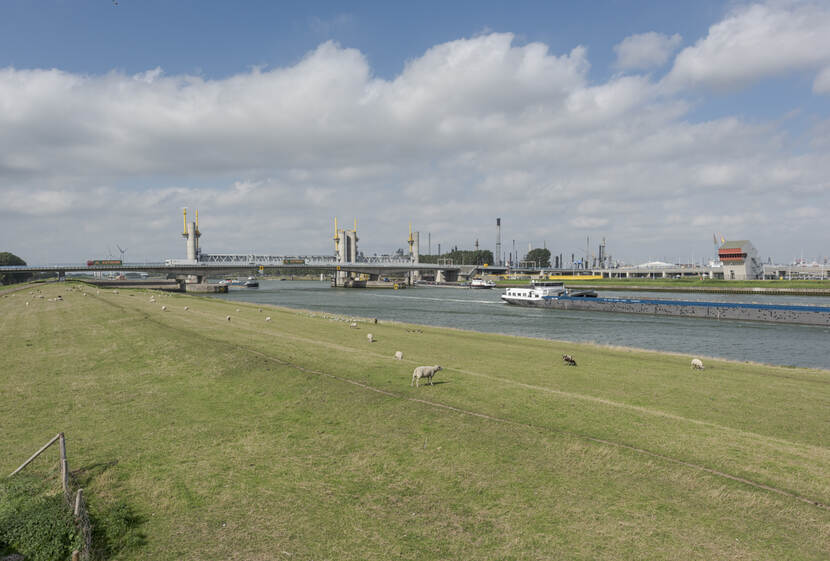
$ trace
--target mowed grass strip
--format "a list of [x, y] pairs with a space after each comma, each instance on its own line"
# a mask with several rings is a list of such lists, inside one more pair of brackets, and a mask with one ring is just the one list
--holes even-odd
[[[825, 559], [830, 538], [830, 517], [827, 510], [696, 469], [579, 436], [605, 438], [824, 500], [827, 482], [827, 373], [718, 362], [699, 375], [688, 370], [688, 358], [392, 324], [359, 323], [360, 329], [324, 316], [178, 295], [164, 295], [125, 290], [88, 296], [58, 285], [42, 289], [47, 297], [24, 307], [22, 295], [0, 299], [0, 346], [5, 352], [0, 383], [0, 468], [8, 473], [59, 430], [67, 433], [71, 469], [83, 469], [91, 502], [127, 498], [141, 514], [148, 543], [141, 550], [121, 552], [121, 559], [192, 559], [513, 559], [661, 559], [674, 556], [690, 559]], [[412, 366], [438, 363], [446, 367], [432, 387], [409, 388]], [[504, 419], [498, 422], [421, 403], [419, 399]], [[558, 355], [577, 348], [578, 368], [564, 368]], [[731, 400], [744, 389], [752, 416]], [[404, 350], [405, 361], [394, 361], [394, 350]], [[367, 331], [376, 335], [377, 343], [366, 342]], [[60, 292], [64, 302], [45, 301]], [[790, 420], [779, 410], [792, 406]], [[375, 392], [336, 378], [365, 384]]]

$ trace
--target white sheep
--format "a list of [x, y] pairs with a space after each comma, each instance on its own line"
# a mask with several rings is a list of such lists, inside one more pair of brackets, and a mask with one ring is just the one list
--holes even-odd
[[435, 374], [443, 368], [439, 364], [434, 366], [420, 366], [415, 368], [413, 372], [411, 386], [419, 387], [419, 383], [420, 379], [425, 378], [429, 379], [430, 385], [433, 385], [432, 380]]
[[236, 310], [237, 313], [241, 311], [240, 310], [238, 307]]
[[265, 319], [266, 322], [270, 322], [271, 321], [271, 317], [269, 316], [268, 315]]
[[162, 311], [166, 311], [167, 310], [167, 306], [165, 305], [164, 304], [161, 308]]
[[367, 335], [367, 339], [369, 343], [373, 343], [374, 342], [374, 338], [372, 333], [368, 333]]
[[357, 328], [358, 326], [356, 322], [351, 322], [349, 326], [351, 328]]
[[188, 311], [189, 309], [189, 307], [188, 306], [184, 306], [184, 311]]
[[226, 315], [226, 320], [229, 321], [231, 321], [231, 317], [229, 314], [227, 317]]
[[394, 355], [396, 360], [401, 360], [403, 359], [403, 355], [402, 351], [396, 351], [395, 355]]
[[693, 369], [700, 370], [704, 370], [704, 366], [701, 360], [696, 358], [691, 360], [691, 368]]

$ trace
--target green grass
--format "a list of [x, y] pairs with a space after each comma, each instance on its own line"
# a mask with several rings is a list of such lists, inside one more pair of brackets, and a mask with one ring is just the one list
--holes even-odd
[[[157, 294], [153, 305], [148, 291], [78, 291], [51, 284], [37, 300], [26, 291], [0, 296], [0, 345], [4, 356], [0, 382], [0, 470], [9, 473], [59, 430], [67, 434], [70, 467], [83, 482], [92, 509], [123, 502], [135, 513], [145, 542], [115, 551], [116, 559], [824, 559], [830, 554], [830, 511], [809, 501], [830, 504], [830, 372], [708, 360], [703, 373], [689, 370], [690, 357], [397, 324], [360, 322], [353, 330], [343, 318], [180, 295]], [[410, 388], [411, 369], [419, 364], [442, 364], [434, 386]], [[564, 351], [576, 356], [578, 368], [562, 365]], [[57, 461], [49, 452], [34, 464]], [[392, 359], [396, 350], [404, 351], [404, 362]], [[60, 292], [64, 302], [47, 301]]]

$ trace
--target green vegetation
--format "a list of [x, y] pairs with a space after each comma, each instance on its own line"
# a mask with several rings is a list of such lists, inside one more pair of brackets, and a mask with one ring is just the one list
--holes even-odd
[[419, 262], [424, 263], [437, 264], [441, 260], [450, 259], [454, 265], [481, 265], [494, 263], [492, 251], [488, 250], [460, 250], [456, 247], [452, 251], [438, 255], [433, 255], [423, 254], [419, 255]]
[[[0, 285], [12, 284], [26, 281], [33, 277], [31, 273], [0, 273]], [[22, 259], [12, 253], [6, 252], [0, 252], [0, 266], [25, 266], [27, 263]]]
[[531, 261], [535, 263], [537, 267], [550, 267], [550, 259], [551, 255], [550, 250], [543, 248], [535, 248], [528, 252], [524, 259], [526, 261]]
[[[75, 527], [69, 508], [60, 491], [60, 484], [50, 486], [43, 478], [27, 473], [10, 478], [0, 479], [0, 554], [7, 547], [23, 555], [28, 559], [34, 561], [61, 561], [69, 558], [72, 551], [81, 547], [81, 538]], [[57, 480], [52, 478], [53, 484]]]
[[[398, 324], [360, 322], [357, 330], [335, 317], [183, 295], [156, 294], [154, 304], [146, 291], [74, 289], [69, 285], [39, 286], [46, 298], [36, 299], [26, 291], [0, 296], [0, 346], [5, 352], [0, 376], [0, 473], [9, 473], [58, 430], [66, 432], [70, 467], [83, 484], [92, 513], [113, 512], [124, 524], [126, 545], [113, 538], [112, 559], [771, 559], [826, 559], [830, 540], [830, 510], [830, 480], [830, 376], [828, 372], [704, 359], [706, 371], [689, 370], [690, 357]], [[422, 364], [442, 364], [434, 386], [409, 387], [412, 368]], [[565, 367], [560, 357], [566, 352], [576, 357], [579, 367]], [[41, 456], [33, 466], [55, 460]], [[48, 301], [60, 292], [63, 302]]]

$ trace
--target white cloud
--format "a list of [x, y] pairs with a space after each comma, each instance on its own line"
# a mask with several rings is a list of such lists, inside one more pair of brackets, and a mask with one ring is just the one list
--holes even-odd
[[619, 70], [646, 70], [659, 67], [665, 64], [671, 55], [681, 44], [682, 38], [678, 33], [670, 36], [655, 32], [648, 32], [627, 37], [620, 43], [613, 47], [617, 57], [615, 65]]
[[830, 63], [830, 6], [825, 2], [807, 2], [773, 1], [766, 4], [756, 4], [735, 9], [728, 17], [709, 28], [709, 34], [678, 54], [666, 82], [669, 86], [678, 87], [701, 85], [717, 89], [731, 89], [755, 82], [766, 77], [781, 75], [795, 71], [814, 70]]
[[826, 94], [830, 93], [830, 65], [821, 71], [817, 76], [814, 82], [813, 87], [813, 92], [821, 94]]
[[[495, 238], [493, 218], [502, 216], [504, 237], [525, 248], [528, 240], [546, 240], [554, 254], [583, 246], [585, 236], [606, 237], [613, 255], [633, 261], [658, 254], [669, 238], [680, 254], [708, 251], [712, 232], [699, 232], [728, 218], [738, 236], [750, 238], [763, 254], [796, 238], [820, 241], [805, 228], [816, 226], [808, 215], [795, 226], [759, 216], [803, 216], [804, 196], [818, 208], [830, 207], [826, 128], [815, 129], [806, 152], [795, 154], [776, 123], [748, 123], [734, 117], [690, 123], [685, 102], [670, 95], [647, 76], [616, 76], [604, 82], [590, 83], [588, 53], [581, 46], [559, 55], [538, 42], [519, 46], [512, 35], [493, 33], [434, 46], [407, 63], [401, 74], [389, 80], [375, 78], [363, 53], [327, 41], [291, 67], [256, 69], [219, 80], [165, 74], [160, 68], [137, 74], [78, 75], [58, 70], [0, 69], [0, 235], [9, 250], [34, 263], [94, 258], [106, 244], [130, 247], [134, 259], [176, 257], [182, 254], [180, 207], [198, 208], [205, 252], [258, 251], [279, 254], [331, 253], [331, 219], [361, 222], [361, 249], [370, 254], [404, 247], [410, 221], [421, 234], [422, 247], [430, 231], [434, 245], [470, 247], [477, 238], [486, 249]], [[781, 198], [784, 192], [801, 194], [800, 202]]]

